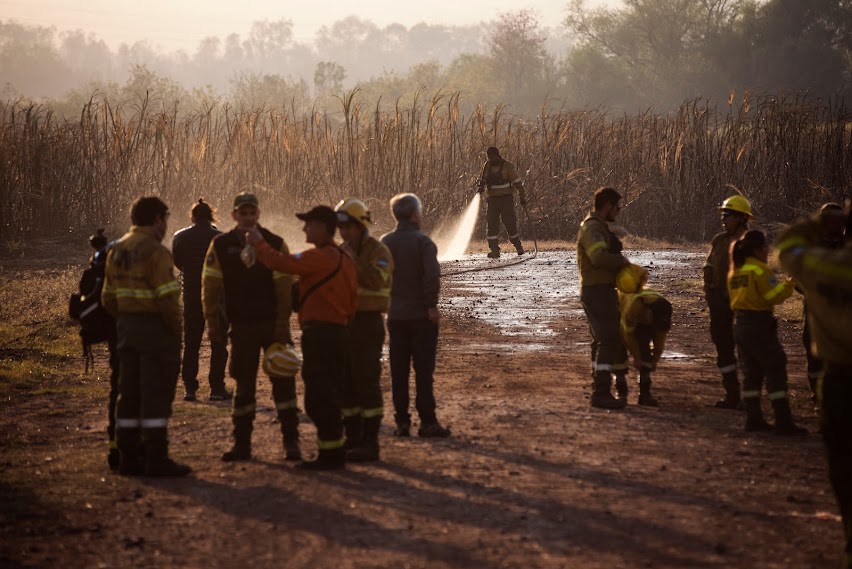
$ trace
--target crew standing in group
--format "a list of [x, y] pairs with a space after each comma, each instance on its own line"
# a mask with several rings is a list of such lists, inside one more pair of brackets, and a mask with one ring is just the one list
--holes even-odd
[[737, 370], [736, 348], [733, 333], [733, 315], [728, 294], [727, 277], [730, 265], [730, 252], [731, 244], [742, 236], [748, 229], [748, 222], [752, 215], [752, 208], [750, 203], [745, 197], [737, 195], [725, 199], [720, 208], [722, 225], [724, 230], [714, 237], [703, 271], [704, 291], [709, 310], [711, 339], [717, 350], [717, 366], [722, 376], [722, 384], [725, 391], [725, 397], [715, 403], [716, 408], [735, 409], [741, 406], [740, 385]]
[[298, 275], [298, 311], [302, 334], [301, 343], [304, 361], [302, 372], [305, 388], [305, 410], [317, 428], [319, 454], [316, 459], [302, 463], [300, 467], [311, 470], [335, 470], [345, 468], [346, 457], [345, 453], [341, 402], [346, 371], [346, 354], [349, 326], [355, 316], [358, 284], [356, 267], [350, 255], [335, 244], [334, 238], [338, 223], [337, 213], [329, 206], [316, 206], [306, 213], [295, 214], [303, 223], [306, 240], [316, 247], [298, 254], [291, 255], [275, 249], [260, 231], [254, 229], [249, 232], [249, 241], [255, 247], [258, 260], [271, 269]]
[[358, 283], [357, 311], [349, 329], [348, 363], [343, 392], [343, 414], [346, 437], [347, 460], [356, 462], [379, 460], [379, 431], [384, 413], [382, 392], [380, 382], [382, 349], [385, 338], [384, 315], [390, 307], [390, 295], [393, 270], [393, 262], [390, 252], [385, 245], [369, 234], [369, 230], [373, 224], [370, 212], [363, 201], [350, 197], [340, 202], [335, 209], [338, 219], [338, 230], [356, 264]]
[[119, 394], [116, 406], [116, 438], [120, 456], [119, 473], [124, 475], [185, 476], [192, 469], [169, 459], [167, 430], [179, 369], [182, 327], [179, 300], [180, 286], [173, 274], [173, 261], [170, 251], [161, 243], [167, 231], [168, 207], [158, 197], [140, 197], [131, 206], [132, 229], [113, 245], [108, 254], [105, 281], [102, 295], [104, 306], [116, 319], [118, 348], [120, 361]]
[[[254, 250], [246, 241], [248, 231], [257, 232], [276, 250], [286, 255], [288, 249], [284, 239], [258, 225], [261, 214], [258, 199], [254, 194], [243, 192], [235, 197], [231, 217], [237, 224], [231, 231], [216, 236], [209, 245], [203, 272], [203, 306], [211, 342], [223, 342], [230, 326], [231, 352], [230, 374], [236, 381], [236, 390], [233, 398], [232, 417], [234, 442], [232, 448], [222, 455], [224, 462], [251, 460], [251, 441], [256, 410], [256, 391], [260, 352], [264, 351], [264, 369], [269, 376], [287, 460], [300, 460], [300, 455], [295, 377], [298, 365], [270, 366], [272, 356], [281, 354], [286, 357], [292, 344], [290, 328], [292, 277], [288, 274], [270, 269], [256, 261]], [[227, 312], [223, 317], [221, 309], [223, 299]]]
[[499, 238], [500, 224], [501, 219], [506, 228], [510, 242], [514, 245], [518, 255], [523, 255], [525, 252], [520, 239], [518, 224], [518, 218], [515, 208], [514, 196], [517, 191], [521, 205], [526, 206], [526, 196], [523, 181], [515, 165], [502, 157], [497, 147], [489, 147], [486, 152], [487, 160], [482, 169], [477, 184], [479, 193], [485, 193], [487, 208], [486, 214], [487, 228], [486, 238], [490, 251], [487, 256], [491, 258], [500, 258]]
[[[204, 312], [202, 306], [202, 272], [210, 242], [221, 233], [214, 225], [214, 211], [202, 198], [192, 208], [190, 214], [192, 225], [175, 233], [172, 244], [172, 249], [175, 265], [182, 273], [183, 310], [184, 326], [184, 347], [181, 374], [185, 390], [184, 401], [195, 401], [198, 387], [199, 353], [205, 326]], [[210, 389], [209, 400], [214, 401], [231, 400], [232, 394], [225, 389], [225, 369], [227, 361], [227, 344], [224, 338], [217, 337], [211, 344], [211, 353], [208, 378]]]
[[852, 243], [849, 239], [852, 228], [852, 217], [847, 210], [846, 243], [841, 249], [820, 245], [819, 231], [821, 222], [818, 215], [799, 221], [784, 231], [776, 242], [781, 263], [805, 292], [815, 354], [825, 364], [818, 391], [822, 418], [822, 434], [827, 453], [829, 476], [840, 509], [845, 537], [845, 567], [852, 569]]
[[[621, 196], [614, 188], [604, 187], [597, 190], [594, 196], [594, 211], [588, 214], [580, 226], [577, 245], [577, 258], [581, 289], [580, 299], [589, 323], [592, 339], [593, 393], [591, 399], [591, 406], [610, 409], [620, 409], [626, 405], [627, 389], [626, 377], [628, 366], [627, 353], [621, 338], [619, 304], [616, 288], [616, 279], [618, 271], [630, 263], [622, 253], [621, 241], [610, 231], [608, 223], [614, 222], [621, 208], [620, 204]], [[615, 374], [619, 396], [617, 400], [611, 392], [613, 374]]]
[[388, 316], [389, 349], [392, 391], [396, 425], [395, 436], [409, 437], [411, 425], [409, 383], [411, 365], [415, 373], [415, 406], [420, 420], [419, 437], [449, 437], [452, 432], [437, 421], [434, 391], [434, 377], [440, 316], [438, 305], [440, 286], [440, 266], [437, 259], [437, 247], [431, 239], [420, 231], [422, 216], [422, 203], [415, 194], [406, 193], [394, 196], [390, 201], [391, 212], [398, 223], [394, 230], [382, 236], [381, 241], [391, 253], [394, 262], [390, 309]]

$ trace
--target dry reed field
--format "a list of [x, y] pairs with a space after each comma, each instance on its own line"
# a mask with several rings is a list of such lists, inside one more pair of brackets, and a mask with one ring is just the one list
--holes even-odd
[[159, 107], [147, 98], [119, 105], [93, 99], [75, 120], [58, 120], [49, 107], [0, 102], [0, 240], [33, 235], [54, 236], [116, 222], [115, 234], [124, 229], [128, 203], [140, 194], [158, 194], [175, 210], [185, 210], [200, 195], [215, 205], [229, 203], [235, 193], [252, 188], [271, 212], [287, 213], [317, 202], [334, 203], [346, 195], [362, 196], [382, 218], [388, 198], [401, 191], [413, 191], [424, 197], [427, 218], [437, 223], [460, 213], [471, 194], [485, 146], [496, 145], [525, 172], [532, 213], [540, 238], [571, 239], [588, 205], [588, 195], [599, 184], [620, 188], [629, 203], [622, 220], [633, 233], [653, 238], [704, 241], [718, 229], [715, 207], [725, 196], [739, 191], [753, 200], [760, 221], [783, 222], [852, 190], [852, 113], [842, 105], [796, 95], [778, 98], [749, 96], [719, 108], [700, 101], [685, 102], [675, 113], [612, 116], [602, 108], [571, 112], [546, 101], [537, 117], [514, 116], [507, 107], [478, 108], [468, 116], [459, 112], [459, 94], [420, 95], [410, 106], [366, 102], [356, 89], [340, 100], [340, 109], [303, 113], [286, 107], [245, 109], [218, 102], [201, 111]]

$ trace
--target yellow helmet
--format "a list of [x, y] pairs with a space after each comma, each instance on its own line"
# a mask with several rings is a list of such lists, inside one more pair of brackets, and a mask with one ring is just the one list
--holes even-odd
[[350, 197], [339, 202], [335, 209], [337, 213], [339, 222], [349, 222], [353, 221], [365, 226], [372, 226], [371, 214], [365, 203], [358, 198]]
[[750, 201], [742, 195], [736, 195], [725, 199], [720, 208], [720, 210], [726, 210], [738, 212], [750, 217], [752, 216], [752, 207]]
[[266, 349], [262, 364], [263, 369], [266, 374], [272, 377], [292, 377], [300, 370], [302, 361], [301, 357], [294, 347], [288, 344], [284, 344], [275, 342]]
[[619, 291], [626, 294], [633, 294], [639, 292], [643, 287], [647, 281], [648, 276], [648, 272], [644, 267], [630, 263], [618, 271], [616, 279], [616, 286]]

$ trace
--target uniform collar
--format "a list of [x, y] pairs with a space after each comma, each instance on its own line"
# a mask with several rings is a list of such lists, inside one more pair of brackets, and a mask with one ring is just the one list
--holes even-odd
[[156, 239], [156, 235], [153, 226], [142, 226], [134, 225], [130, 227], [130, 232], [136, 234], [143, 234], [151, 237]]

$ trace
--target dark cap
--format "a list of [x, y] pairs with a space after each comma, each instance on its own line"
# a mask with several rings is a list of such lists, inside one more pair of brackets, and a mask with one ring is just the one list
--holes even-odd
[[89, 242], [92, 248], [99, 250], [106, 246], [108, 241], [104, 233], [106, 228], [98, 228], [96, 234], [89, 237]]
[[323, 205], [313, 207], [310, 211], [303, 213], [296, 213], [297, 218], [303, 221], [319, 221], [325, 223], [328, 227], [333, 228], [337, 227], [338, 220], [336, 212], [331, 207]]
[[245, 205], [250, 205], [255, 207], [259, 207], [259, 203], [257, 198], [254, 194], [246, 192], [242, 192], [235, 197], [234, 204], [234, 211]]

